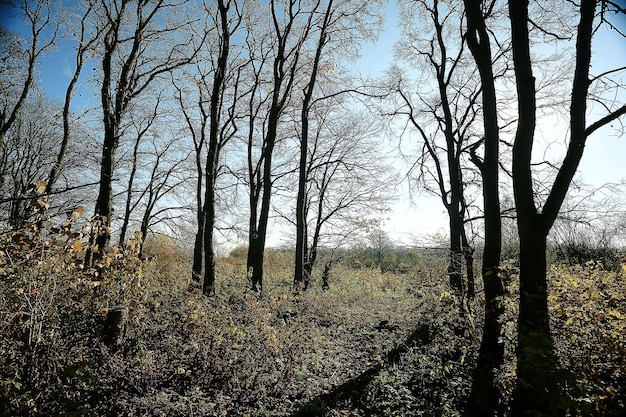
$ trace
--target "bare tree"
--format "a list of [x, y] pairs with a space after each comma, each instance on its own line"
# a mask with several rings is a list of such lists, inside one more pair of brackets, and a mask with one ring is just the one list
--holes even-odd
[[294, 288], [298, 288], [304, 280], [304, 288], [308, 287], [308, 271], [304, 269], [307, 262], [305, 250], [306, 234], [305, 235], [306, 213], [306, 196], [307, 170], [309, 127], [309, 115], [310, 107], [317, 79], [321, 56], [327, 41], [327, 31], [332, 19], [333, 4], [333, 0], [328, 0], [321, 23], [319, 25], [319, 35], [310, 72], [309, 80], [303, 91], [303, 98], [301, 114], [300, 154], [298, 172], [298, 191], [296, 199], [296, 236], [295, 255], [294, 278]]
[[[313, 105], [319, 105], [319, 101], [345, 93], [345, 91], [320, 92], [318, 86], [319, 78], [333, 72], [334, 67], [332, 59], [338, 60], [342, 55], [349, 56], [358, 46], [360, 41], [374, 36], [378, 27], [376, 17], [370, 8], [374, 5], [370, 2], [328, 0], [319, 4], [319, 20], [316, 24], [316, 29], [312, 34], [312, 57], [307, 81], [302, 92], [302, 103], [300, 113], [298, 181], [296, 203], [296, 235], [294, 273], [294, 288], [302, 285], [306, 288], [313, 260], [309, 259], [307, 247], [306, 225], [307, 219], [307, 184], [310, 180], [307, 175], [309, 163], [309, 122], [310, 114]], [[323, 97], [324, 93], [331, 97]], [[318, 245], [313, 245], [316, 251]], [[316, 98], [316, 94], [323, 96]]]
[[[396, 183], [394, 171], [386, 162], [378, 142], [381, 129], [375, 127], [370, 114], [365, 111], [345, 110], [341, 107], [347, 100], [336, 101], [337, 97], [333, 100], [317, 100], [310, 110], [311, 128], [305, 169], [306, 189], [304, 206], [303, 247], [303, 272], [301, 281], [293, 281], [296, 288], [307, 289], [312, 271], [317, 261], [320, 248], [325, 247], [337, 248], [366, 230], [370, 229], [375, 217], [384, 214], [391, 200]], [[297, 227], [291, 211], [281, 216]]]
[[222, 117], [226, 106], [224, 94], [227, 85], [229, 65], [229, 55], [231, 47], [231, 39], [242, 21], [242, 14], [236, 1], [217, 0], [218, 14], [216, 21], [219, 32], [219, 50], [215, 67], [209, 108], [209, 135], [208, 152], [205, 173], [206, 179], [203, 215], [205, 220], [204, 227], [204, 266], [203, 293], [207, 295], [215, 295], [215, 273], [214, 232], [216, 213], [216, 184], [220, 162], [220, 154], [222, 149], [231, 138], [237, 129], [231, 125], [234, 121], [234, 109], [238, 96], [239, 77], [230, 77], [233, 84], [233, 104], [226, 115], [226, 120], [222, 123]]
[[[162, 203], [168, 198], [175, 194], [177, 189], [183, 185], [187, 180], [183, 167], [188, 155], [177, 148], [177, 140], [173, 139], [164, 144], [159, 142], [157, 135], [153, 135], [153, 139], [150, 144], [151, 150], [151, 158], [152, 167], [139, 197], [142, 204], [142, 212], [139, 229], [144, 242], [150, 231], [160, 225], [169, 223], [181, 217], [180, 211], [186, 207], [174, 207], [168, 202]], [[143, 243], [140, 249], [139, 255], [143, 254]]]
[[[567, 5], [574, 8], [579, 16], [576, 28], [567, 27], [569, 22], [561, 22], [565, 35], [560, 39], [566, 39], [570, 29], [575, 35], [575, 68], [571, 83], [571, 100], [567, 107], [569, 111], [569, 142], [566, 153], [547, 197], [541, 207], [537, 207], [536, 192], [533, 182], [532, 152], [537, 122], [537, 87], [531, 51], [532, 45], [530, 27], [537, 28], [529, 15], [529, 1], [511, 1], [509, 3], [514, 66], [518, 100], [518, 122], [513, 151], [513, 179], [515, 203], [520, 244], [520, 308], [518, 324], [517, 372], [519, 382], [515, 393], [512, 415], [519, 416], [537, 413], [544, 415], [562, 415], [565, 411], [554, 405], [554, 399], [559, 397], [560, 390], [555, 371], [557, 366], [549, 324], [549, 315], [547, 302], [546, 259], [547, 237], [558, 215], [582, 157], [586, 141], [594, 132], [626, 114], [626, 105], [612, 100], [611, 95], [598, 96], [593, 94], [593, 86], [625, 68], [616, 68], [597, 75], [591, 75], [592, 40], [598, 25], [608, 25], [605, 12], [609, 11], [625, 16], [626, 10], [612, 1], [582, 0], [579, 5]], [[600, 101], [604, 110], [604, 115], [588, 125], [589, 101]], [[559, 41], [558, 34], [550, 35], [555, 43]], [[624, 88], [618, 84], [608, 83], [614, 88]], [[559, 4], [552, 7], [563, 7]]]
[[466, 0], [467, 42], [476, 63], [480, 75], [484, 137], [484, 155], [482, 159], [477, 156], [475, 147], [471, 148], [473, 162], [479, 167], [482, 178], [482, 191], [483, 197], [485, 238], [482, 273], [485, 297], [485, 314], [482, 340], [476, 367], [474, 372], [472, 390], [467, 411], [471, 415], [495, 415], [499, 406], [499, 394], [494, 381], [494, 370], [502, 363], [504, 354], [503, 347], [499, 340], [501, 331], [500, 319], [504, 308], [502, 300], [504, 289], [500, 275], [501, 240], [502, 234], [499, 182], [499, 159], [500, 131], [497, 106], [498, 101], [495, 84], [494, 55], [491, 49], [491, 38], [485, 22], [496, 2], [484, 2], [480, 0]]
[[[51, 7], [48, 1], [29, 2], [25, 0], [14, 6], [18, 19], [23, 20], [29, 35], [21, 38], [8, 32], [6, 28], [0, 27], [1, 63], [0, 71], [2, 75], [0, 87], [2, 93], [0, 107], [0, 151], [5, 145], [5, 137], [16, 121], [20, 112], [35, 81], [36, 73], [36, 65], [44, 53], [55, 44], [58, 28], [53, 19]], [[4, 182], [4, 169], [0, 166], [0, 189]]]
[[[255, 171], [251, 160], [249, 164], [251, 199], [250, 223], [247, 268], [253, 290], [260, 292], [262, 288], [264, 255], [271, 202], [273, 178], [272, 158], [276, 144], [279, 139], [279, 123], [292, 93], [300, 63], [302, 49], [312, 30], [315, 15], [320, 3], [316, 2], [308, 9], [304, 3], [295, 0], [271, 0], [269, 4], [270, 10], [269, 17], [274, 39], [272, 57], [271, 93], [267, 99], [269, 105], [263, 125], [262, 168]], [[260, 209], [257, 213], [259, 190], [261, 194]]]
[[71, 112], [71, 105], [74, 94], [74, 90], [81, 74], [85, 61], [98, 39], [99, 35], [98, 28], [94, 28], [90, 27], [89, 20], [92, 16], [93, 8], [93, 4], [89, 1], [80, 19], [76, 49], [75, 62], [76, 66], [66, 89], [63, 109], [62, 113], [63, 127], [63, 134], [56, 161], [50, 171], [46, 184], [46, 193], [49, 194], [52, 190], [58, 178], [66, 156], [71, 135], [71, 124], [70, 120]]
[[123, 0], [111, 2], [102, 0], [99, 8], [105, 29], [103, 42], [102, 65], [101, 100], [103, 115], [104, 138], [102, 149], [100, 183], [94, 214], [95, 221], [100, 222], [99, 232], [93, 237], [85, 258], [86, 265], [92, 263], [94, 254], [98, 257], [108, 244], [110, 239], [110, 227], [113, 211], [113, 199], [112, 190], [115, 156], [122, 133], [120, 129], [121, 123], [132, 101], [138, 97], [160, 76], [169, 72], [190, 62], [194, 54], [187, 46], [188, 42], [182, 29], [188, 22], [178, 22], [174, 19], [166, 19], [163, 15], [178, 5], [165, 0], [149, 1], [137, 1]]
[[[3, 147], [0, 151], [0, 163], [5, 177], [8, 181], [4, 182], [0, 190], [2, 197], [0, 204], [6, 208], [6, 214], [0, 218], [14, 228], [21, 227], [26, 220], [33, 221], [35, 214], [31, 205], [33, 194], [29, 192], [33, 184], [42, 180], [52, 164], [61, 133], [55, 120], [59, 112], [58, 107], [44, 98], [42, 93], [28, 98], [22, 106], [21, 110], [14, 120], [11, 128], [6, 134]], [[40, 189], [36, 194], [43, 194], [45, 190], [45, 185]]]
[[[206, 295], [213, 295], [215, 291], [215, 270], [214, 231], [216, 227], [216, 216], [217, 182], [220, 171], [223, 149], [234, 136], [238, 129], [235, 123], [237, 103], [240, 98], [240, 74], [245, 62], [239, 62], [239, 53], [232, 54], [233, 44], [232, 39], [241, 24], [243, 17], [243, 5], [235, 1], [218, 0], [214, 5], [216, 10], [209, 9], [209, 5], [205, 5], [207, 24], [204, 30], [207, 41], [203, 44], [197, 57], [193, 84], [197, 87], [195, 117], [185, 101], [182, 88], [177, 86], [178, 92], [177, 97], [194, 143], [196, 167], [198, 178], [196, 184], [197, 224], [192, 271], [192, 282], [201, 287]], [[200, 286], [200, 279], [204, 261], [204, 279]]]
[[[470, 64], [464, 35], [465, 29], [462, 18], [464, 11], [460, 5], [442, 5], [437, 1], [422, 1], [406, 4], [407, 12], [402, 15], [413, 17], [405, 23], [404, 35], [406, 44], [401, 43], [402, 59], [416, 65], [435, 78], [438, 93], [432, 94], [428, 90], [411, 94], [404, 82], [399, 79], [396, 89], [402, 106], [394, 113], [406, 116], [410, 124], [418, 132], [423, 144], [422, 151], [410, 171], [418, 171], [418, 178], [423, 181], [427, 190], [431, 190], [440, 197], [448, 214], [449, 222], [450, 257], [449, 268], [450, 286], [460, 296], [465, 296], [466, 290], [473, 289], [473, 276], [467, 276], [469, 289], [464, 285], [462, 265], [465, 257], [471, 270], [473, 248], [469, 247], [464, 225], [468, 208], [466, 199], [467, 177], [471, 178], [472, 172], [467, 163], [473, 137], [477, 136], [475, 124], [479, 111], [477, 100], [480, 95], [480, 84], [476, 79], [474, 66]], [[427, 27], [417, 28], [423, 25], [423, 21], [413, 22], [414, 15], [426, 15], [429, 23]], [[436, 184], [434, 190], [428, 185], [431, 180]], [[420, 35], [425, 29], [429, 35]]]
[[152, 128], [159, 114], [158, 111], [161, 101], [160, 96], [155, 102], [153, 111], [145, 117], [136, 120], [136, 116], [132, 114], [130, 116], [132, 124], [136, 132], [136, 136], [132, 150], [130, 173], [128, 174], [126, 198], [122, 220], [122, 224], [119, 235], [119, 245], [124, 247], [126, 240], [126, 236], [132, 212], [136, 207], [140, 200], [133, 202], [135, 181], [140, 164], [145, 166], [146, 162], [143, 158], [140, 161], [140, 150], [142, 141]]

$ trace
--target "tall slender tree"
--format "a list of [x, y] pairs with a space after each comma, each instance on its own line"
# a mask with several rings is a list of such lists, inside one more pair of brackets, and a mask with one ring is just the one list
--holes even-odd
[[[342, 109], [347, 100], [341, 100], [338, 95], [334, 100], [319, 100], [313, 106], [309, 115], [311, 126], [305, 171], [306, 189], [304, 205], [302, 281], [294, 281], [295, 288], [306, 290], [309, 286], [311, 273], [318, 259], [320, 246], [331, 247], [338, 247], [368, 228], [374, 216], [383, 214], [392, 199], [397, 177], [393, 168], [386, 164], [385, 158], [379, 157], [383, 152], [378, 143], [380, 129], [372, 128], [371, 115], [366, 116], [367, 112]], [[286, 220], [297, 226], [293, 215], [282, 215]]]
[[320, 0], [314, 2], [309, 9], [304, 3], [296, 0], [287, 0], [283, 2], [276, 0], [270, 0], [270, 16], [272, 31], [275, 41], [273, 53], [273, 61], [271, 90], [262, 146], [262, 169], [258, 171], [261, 187], [261, 205], [258, 213], [256, 207], [251, 207], [249, 239], [247, 262], [247, 269], [253, 290], [260, 292], [262, 288], [264, 255], [271, 204], [271, 198], [273, 186], [273, 173], [272, 164], [274, 149], [279, 138], [279, 123], [291, 97], [297, 77], [297, 71], [300, 67], [302, 50], [313, 28], [316, 13], [320, 4]]
[[333, 0], [328, 0], [319, 29], [319, 36], [315, 50], [312, 66], [308, 82], [303, 90], [303, 99], [301, 113], [300, 154], [298, 170], [298, 190], [296, 204], [296, 235], [294, 277], [294, 288], [298, 288], [303, 282], [306, 288], [309, 280], [308, 277], [309, 270], [306, 266], [308, 261], [305, 247], [307, 238], [305, 230], [306, 228], [306, 197], [307, 170], [309, 127], [309, 115], [310, 107], [317, 80], [318, 73], [322, 52], [327, 41], [327, 30], [332, 18]]
[[499, 340], [501, 331], [500, 318], [504, 310], [503, 300], [504, 290], [500, 274], [501, 240], [501, 218], [499, 182], [499, 151], [500, 133], [495, 82], [494, 57], [491, 48], [491, 40], [485, 21], [496, 2], [484, 2], [480, 0], [464, 0], [467, 25], [467, 42], [479, 71], [481, 83], [482, 106], [484, 137], [484, 158], [480, 159], [476, 153], [476, 147], [472, 147], [472, 159], [481, 171], [484, 214], [485, 240], [483, 255], [482, 279], [484, 286], [485, 299], [483, 332], [477, 365], [474, 372], [472, 390], [467, 408], [468, 415], [495, 415], [499, 405], [499, 394], [495, 382], [494, 370], [503, 362], [504, 350]]
[[[465, 28], [462, 21], [463, 9], [460, 5], [443, 5], [438, 1], [409, 2], [405, 7], [409, 10], [415, 10], [429, 18], [427, 27], [420, 21], [415, 21], [412, 13], [404, 14], [411, 19], [405, 22], [404, 38], [401, 42], [402, 50], [407, 52], [402, 59], [425, 70], [434, 77], [437, 86], [436, 94], [418, 91], [414, 100], [403, 80], [397, 80], [396, 92], [400, 100], [400, 107], [395, 113], [406, 117], [411, 126], [418, 132], [423, 144], [422, 151], [413, 164], [411, 171], [418, 171], [418, 177], [425, 185], [427, 190], [433, 190], [429, 183], [435, 182], [434, 192], [441, 200], [448, 214], [450, 250], [448, 270], [451, 288], [461, 297], [465, 296], [469, 287], [473, 287], [473, 276], [467, 276], [467, 286], [463, 278], [463, 262], [465, 257], [472, 263], [472, 250], [466, 237], [465, 223], [468, 207], [466, 195], [472, 167], [467, 165], [472, 136], [477, 134], [475, 124], [479, 112], [477, 102], [480, 95], [480, 83], [476, 82], [474, 65], [470, 65], [464, 33]], [[427, 36], [421, 35], [422, 31], [427, 31]]]
[[[206, 40], [200, 47], [193, 70], [184, 78], [183, 83], [194, 85], [196, 92], [186, 91], [179, 81], [173, 80], [177, 90], [177, 99], [194, 143], [196, 169], [197, 173], [196, 190], [197, 221], [192, 270], [192, 282], [208, 295], [214, 295], [215, 271], [214, 234], [217, 218], [217, 182], [220, 171], [222, 150], [234, 136], [238, 129], [235, 123], [240, 88], [244, 90], [240, 78], [242, 68], [247, 64], [247, 60], [241, 60], [238, 51], [233, 56], [233, 39], [242, 22], [243, 16], [243, 2], [219, 0], [215, 2], [205, 4], [206, 25], [204, 31]], [[195, 102], [193, 106], [187, 103], [190, 97], [194, 97]], [[204, 275], [201, 283], [202, 269], [204, 263]], [[187, 81], [193, 79], [192, 84]]]
[[[227, 1], [217, 0], [218, 13], [215, 20], [219, 33], [218, 39], [219, 49], [216, 65], [213, 74], [212, 89], [209, 102], [209, 134], [208, 151], [205, 172], [206, 180], [203, 212], [204, 224], [203, 244], [204, 248], [204, 266], [203, 293], [207, 295], [215, 295], [215, 269], [214, 232], [216, 217], [216, 184], [220, 161], [220, 154], [222, 149], [233, 135], [225, 132], [234, 120], [234, 103], [231, 108], [225, 126], [222, 125], [222, 118], [225, 104], [224, 100], [229, 66], [229, 55], [231, 47], [231, 39], [243, 20], [237, 1], [231, 0]], [[239, 77], [232, 78], [234, 90], [233, 97], [236, 104]]]
[[67, 154], [69, 144], [71, 135], [71, 105], [74, 95], [74, 91], [80, 76], [86, 59], [95, 44], [99, 39], [99, 27], [92, 28], [89, 21], [93, 14], [94, 5], [91, 1], [88, 2], [80, 19], [79, 28], [76, 32], [78, 37], [77, 41], [75, 60], [75, 68], [66, 89], [62, 114], [63, 130], [63, 135], [57, 157], [56, 161], [50, 171], [46, 185], [46, 194], [50, 193], [58, 178]]

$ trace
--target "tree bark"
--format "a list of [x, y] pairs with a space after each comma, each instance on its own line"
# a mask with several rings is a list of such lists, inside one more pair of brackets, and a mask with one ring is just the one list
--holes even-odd
[[[449, 220], [449, 236], [450, 240], [449, 259], [448, 273], [450, 286], [453, 292], [460, 298], [464, 297], [463, 280], [463, 263], [462, 236], [463, 220], [459, 215], [458, 209], [459, 205], [458, 197], [454, 196], [448, 210]], [[453, 190], [451, 194], [456, 194]]]
[[561, 397], [559, 382], [556, 376], [557, 362], [554, 352], [554, 345], [549, 325], [549, 313], [547, 301], [546, 260], [546, 246], [547, 230], [536, 222], [519, 222], [520, 238], [520, 297], [518, 327], [517, 366], [517, 383], [512, 410], [512, 416], [525, 416], [533, 413], [543, 415], [558, 415], [565, 414], [561, 404], [557, 402]]
[[119, 38], [119, 30], [127, 2], [123, 2], [117, 15], [108, 22], [109, 26], [104, 39], [104, 54], [102, 62], [103, 76], [101, 91], [101, 101], [103, 114], [104, 137], [102, 149], [99, 189], [94, 212], [94, 218], [96, 222], [96, 234], [92, 233], [89, 247], [86, 252], [85, 264], [91, 265], [100, 259], [110, 240], [110, 225], [112, 214], [112, 185], [115, 155], [118, 146], [119, 134], [119, 125], [122, 114], [128, 103], [127, 91], [129, 70], [135, 63], [138, 44], [134, 46], [123, 67], [113, 96], [112, 66], [113, 56], [118, 46]]
[[467, 42], [478, 68], [482, 86], [483, 119], [484, 131], [484, 158], [482, 162], [474, 153], [471, 158], [479, 168], [482, 176], [485, 237], [482, 276], [484, 285], [485, 303], [483, 335], [476, 366], [473, 375], [472, 389], [465, 412], [467, 416], [492, 416], [498, 414], [500, 394], [495, 384], [494, 370], [502, 364], [504, 352], [503, 347], [499, 340], [501, 331], [500, 318], [503, 313], [503, 300], [504, 290], [500, 275], [501, 237], [501, 224], [498, 177], [499, 179], [499, 131], [497, 111], [497, 100], [495, 87], [489, 34], [486, 28], [482, 0], [464, 0], [467, 23]]
[[[266, 241], [273, 184], [272, 175], [272, 158], [277, 139], [277, 133], [279, 121], [292, 91], [296, 73], [299, 65], [300, 51], [311, 29], [311, 23], [314, 13], [309, 13], [309, 17], [299, 38], [294, 39], [293, 32], [297, 17], [302, 10], [294, 11], [297, 2], [291, 1], [283, 12], [285, 16], [279, 18], [276, 8], [275, 0], [271, 0], [270, 5], [273, 25], [277, 41], [277, 48], [273, 63], [273, 89], [267, 122], [267, 128], [264, 139], [262, 178], [262, 187], [261, 205], [257, 222], [256, 217], [252, 217], [252, 211], [256, 212], [256, 208], [251, 205], [249, 248], [247, 263], [247, 271], [253, 290], [257, 292], [262, 292], [264, 254]], [[258, 202], [258, 195], [251, 183], [251, 203]], [[290, 49], [287, 48], [293, 39], [295, 43]], [[280, 21], [285, 21], [284, 29], [280, 27]], [[249, 159], [249, 170], [252, 174], [251, 163]]]

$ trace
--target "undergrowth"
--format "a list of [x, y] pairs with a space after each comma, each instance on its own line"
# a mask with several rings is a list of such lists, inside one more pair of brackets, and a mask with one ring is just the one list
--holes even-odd
[[[217, 296], [208, 298], [189, 288], [190, 258], [167, 237], [151, 237], [144, 245], [145, 258], [138, 258], [139, 235], [124, 248], [113, 247], [96, 267], [86, 269], [82, 262], [89, 229], [68, 222], [44, 236], [34, 226], [0, 235], [0, 415], [171, 416], [254, 416], [309, 415], [459, 416], [471, 385], [471, 374], [480, 339], [482, 301], [479, 296], [462, 311], [460, 302], [448, 292], [445, 258], [427, 257], [406, 273], [381, 273], [380, 268], [356, 269], [340, 262], [332, 271], [329, 290], [323, 291], [317, 275], [311, 290], [294, 295], [290, 283], [290, 254], [284, 251], [267, 252], [264, 293], [258, 296], [249, 290], [242, 256], [218, 259]], [[556, 347], [562, 366], [577, 375], [577, 388], [569, 393], [576, 405], [571, 415], [618, 415], [624, 408], [624, 320], [626, 313], [623, 272], [606, 272], [596, 263], [579, 266], [554, 265], [550, 271], [550, 304]], [[498, 383], [507, 402], [515, 384], [513, 352], [515, 348], [516, 267], [508, 266], [507, 314], [503, 324], [508, 359], [498, 373]], [[107, 314], [115, 307], [127, 312], [123, 334], [115, 343], [105, 340]]]

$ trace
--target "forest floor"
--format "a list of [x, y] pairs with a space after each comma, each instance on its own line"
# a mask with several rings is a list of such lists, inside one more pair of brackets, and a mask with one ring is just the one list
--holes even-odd
[[[252, 293], [245, 278], [245, 259], [229, 257], [219, 259], [216, 296], [208, 298], [189, 288], [189, 266], [186, 254], [167, 242], [153, 245], [144, 261], [114, 251], [99, 271], [85, 270], [79, 263], [81, 245], [66, 245], [62, 253], [30, 240], [16, 246], [15, 236], [3, 242], [0, 264], [0, 415], [196, 416], [460, 416], [471, 386], [471, 375], [481, 337], [481, 292], [465, 307], [448, 291], [445, 258], [421, 257], [412, 270], [399, 275], [373, 268], [359, 269], [340, 263], [332, 270], [329, 290], [323, 291], [314, 272], [313, 288], [296, 295], [291, 290], [291, 259], [287, 252], [268, 253], [263, 294]], [[550, 270], [550, 306], [557, 354], [563, 368], [566, 401], [573, 415], [623, 415], [626, 395], [626, 301], [625, 270], [607, 271], [599, 264], [592, 262], [582, 266], [553, 265]], [[514, 358], [517, 285], [514, 265], [505, 266], [508, 291], [502, 336], [507, 359], [497, 374], [504, 413], [515, 385]], [[106, 315], [115, 307], [124, 308], [125, 327], [118, 341], [106, 343]]]

